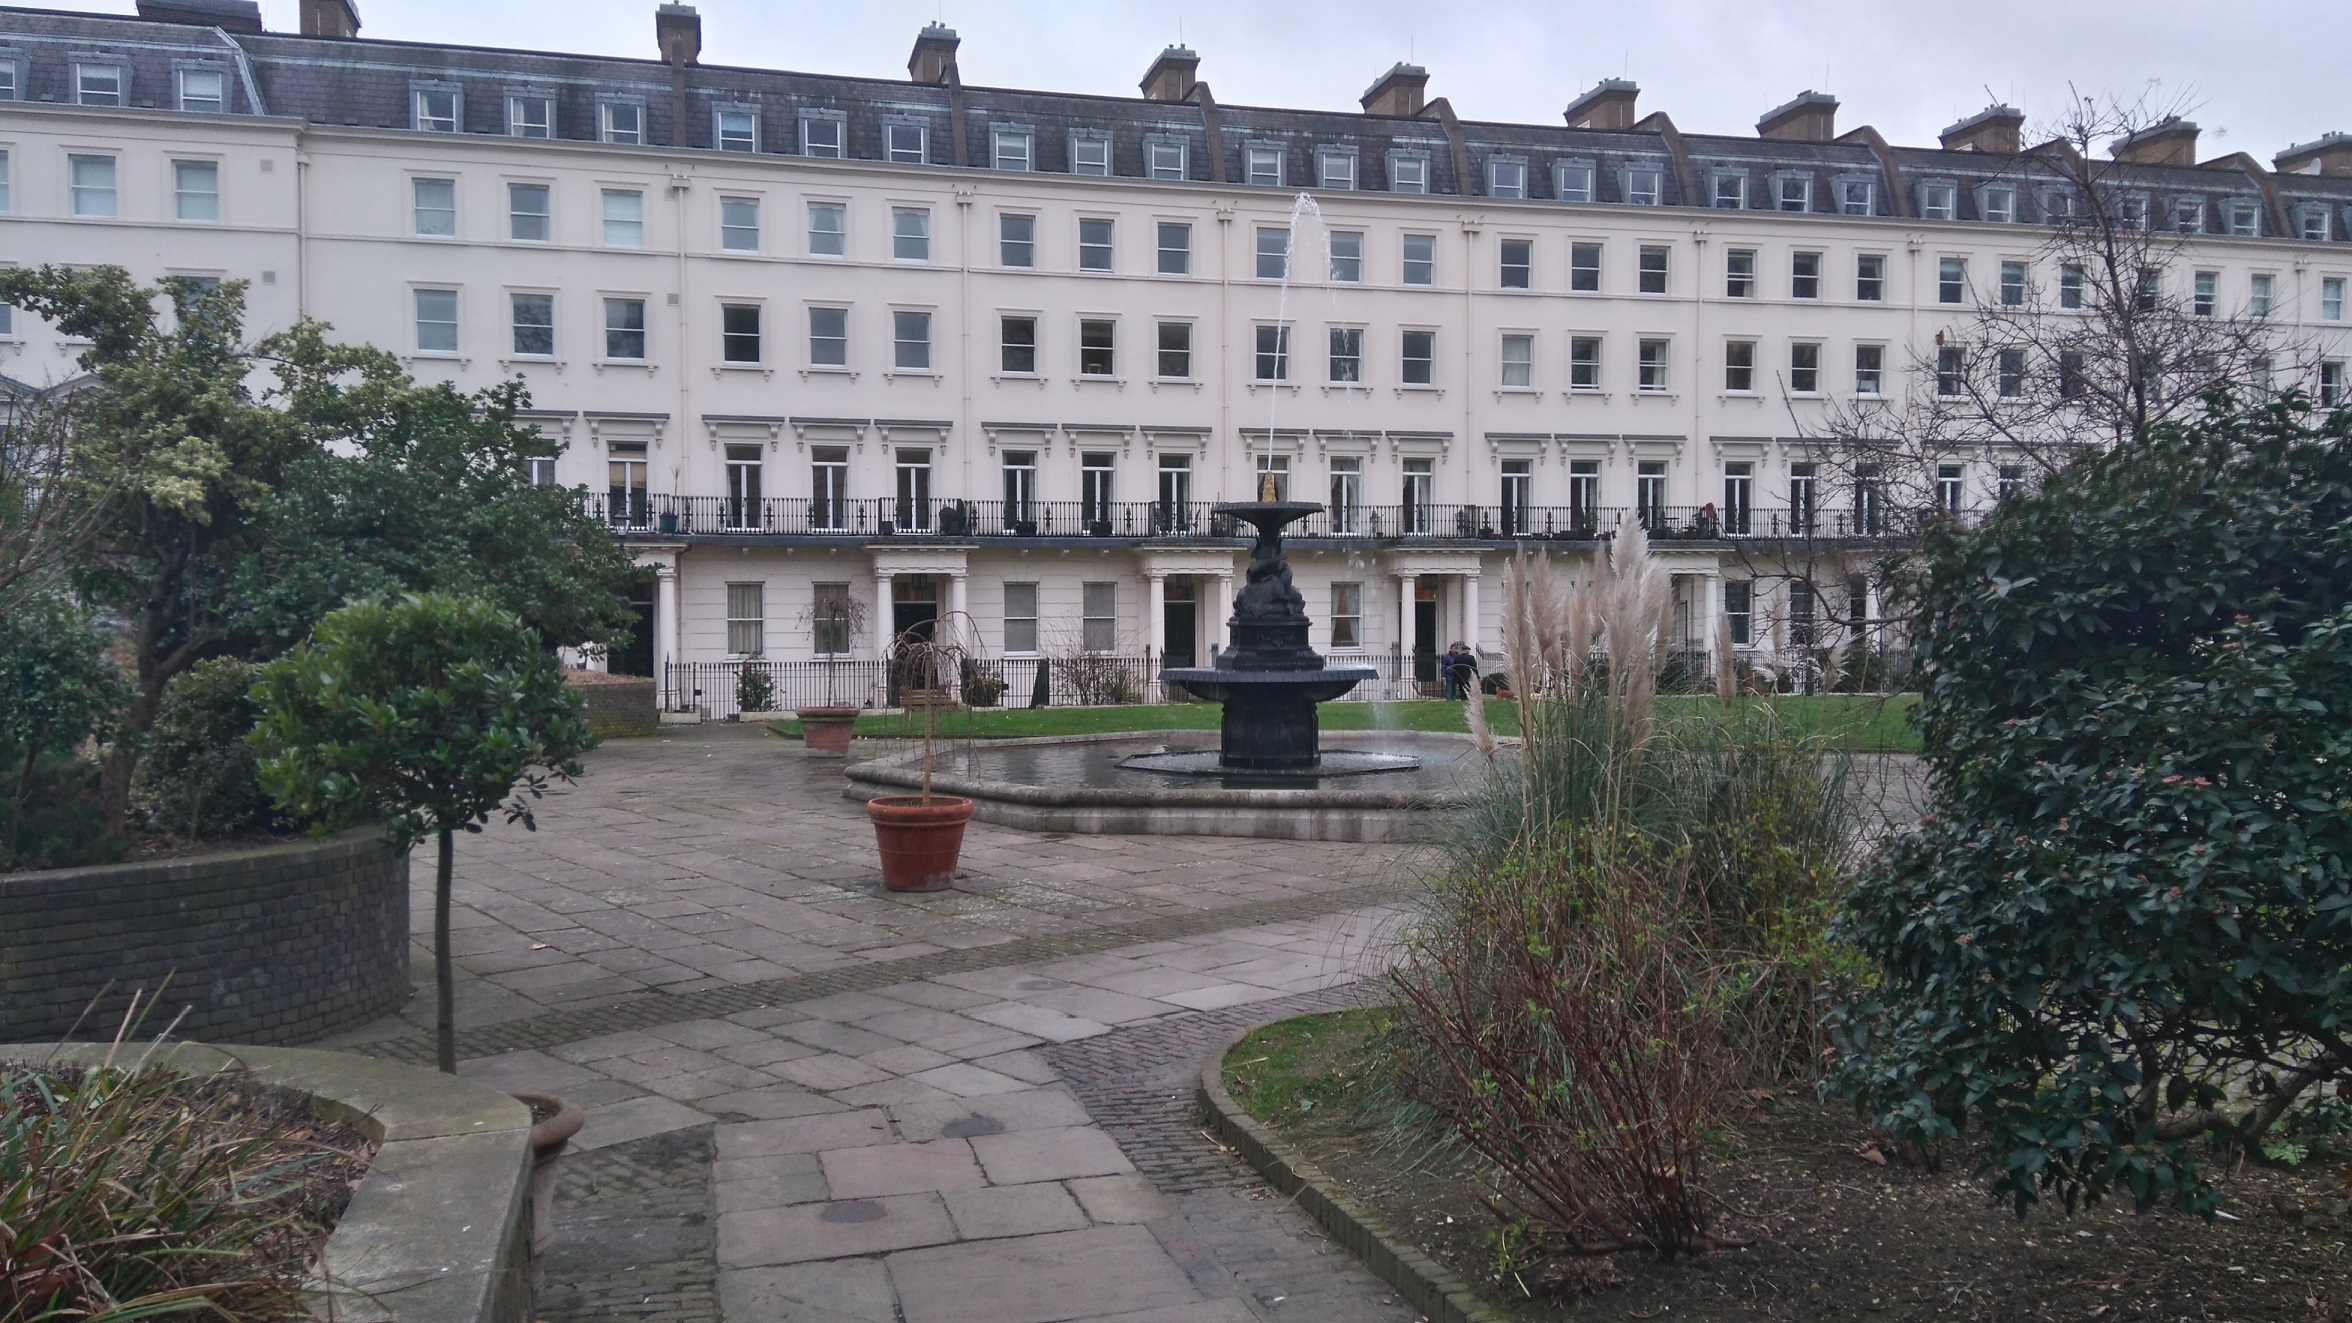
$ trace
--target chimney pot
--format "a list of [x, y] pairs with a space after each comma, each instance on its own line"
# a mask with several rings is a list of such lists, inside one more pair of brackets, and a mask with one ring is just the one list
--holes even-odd
[[949, 71], [954, 68], [960, 40], [956, 32], [938, 22], [931, 22], [920, 31], [908, 64], [911, 81], [920, 85], [938, 85], [948, 81]]
[[2109, 147], [2114, 159], [2125, 163], [2165, 166], [2195, 166], [2199, 128], [2195, 123], [2173, 116], [2147, 128], [2118, 139]]
[[1399, 62], [1373, 84], [1361, 98], [1361, 104], [1366, 114], [1403, 117], [1417, 117], [1423, 109], [1428, 72], [1420, 66]]
[[2309, 143], [2292, 146], [2274, 158], [2274, 167], [2279, 173], [2312, 174], [2333, 177], [2352, 177], [2352, 134], [2334, 131]]
[[658, 7], [656, 13], [657, 42], [662, 60], [674, 67], [690, 66], [697, 63], [702, 43], [701, 22], [697, 12], [690, 4], [666, 3]]
[[1757, 127], [1760, 137], [1773, 140], [1827, 142], [1835, 140], [1835, 117], [1839, 104], [1835, 96], [1807, 89], [1789, 102], [1766, 113], [1758, 122]]
[[2022, 130], [2025, 117], [2021, 110], [1997, 103], [1944, 129], [1940, 135], [1941, 146], [1947, 150], [2007, 155], [2017, 155], [2022, 149]]
[[1622, 79], [1604, 79], [1567, 106], [1564, 117], [1569, 128], [1607, 131], [1630, 129], [1636, 120], [1636, 107], [1639, 91], [1638, 84]]
[[300, 0], [299, 25], [302, 36], [348, 39], [357, 37], [361, 25], [353, 0]]
[[1197, 53], [1181, 45], [1171, 45], [1164, 49], [1150, 67], [1138, 86], [1146, 99], [1158, 102], [1181, 103], [1189, 100], [1196, 85], [1199, 60]]

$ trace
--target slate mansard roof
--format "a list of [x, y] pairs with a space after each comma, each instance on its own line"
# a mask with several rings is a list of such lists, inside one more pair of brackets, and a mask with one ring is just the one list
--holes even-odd
[[[1069, 174], [1074, 139], [1108, 138], [1113, 177], [1144, 178], [1152, 142], [1185, 143], [1185, 175], [1195, 183], [1244, 184], [1251, 148], [1279, 150], [1285, 188], [1316, 186], [1320, 153], [1353, 154], [1357, 190], [1389, 191], [1396, 156], [1422, 159], [1431, 194], [1484, 196], [1495, 160], [1524, 164], [1527, 198], [1557, 199], [1561, 165], [1591, 182], [1593, 202], [1624, 203], [1629, 184], [1656, 178], [1659, 206], [1709, 208], [1719, 174], [1746, 176], [1748, 209], [1776, 209], [1782, 177], [1810, 178], [1811, 212], [1829, 214], [1851, 204], [1844, 181], [1868, 181], [1870, 215], [1917, 218], [1924, 185], [1953, 184], [1953, 220], [1982, 220], [1983, 184], [2013, 185], [2017, 221], [2039, 221], [2049, 200], [2016, 154], [1888, 145], [1864, 128], [1821, 141], [1680, 133], [1663, 113], [1614, 129], [1459, 121], [1441, 99], [1412, 116], [1218, 105], [1203, 85], [1181, 102], [961, 86], [952, 72], [953, 33], [937, 30], [949, 43], [946, 80], [932, 84], [693, 63], [686, 66], [687, 110], [682, 136], [674, 115], [672, 67], [663, 61], [263, 32], [177, 21], [215, 7], [232, 13], [236, 0], [176, 0], [165, 16], [132, 18], [0, 7], [0, 72], [13, 65], [16, 100], [72, 105], [76, 61], [112, 61], [128, 68], [127, 109], [173, 109], [176, 70], [200, 66], [230, 73], [230, 113], [292, 117], [317, 125], [410, 130], [419, 87], [455, 88], [463, 134], [504, 136], [510, 94], [551, 98], [555, 139], [596, 140], [605, 100], [642, 105], [648, 150], [713, 149], [718, 109], [747, 109], [756, 115], [761, 153], [798, 154], [804, 116], [840, 120], [848, 159], [885, 161], [888, 126], [913, 123], [927, 128], [929, 165], [987, 169], [996, 128], [1028, 129], [1035, 172]], [[2131, 187], [2145, 189], [2151, 218], [2167, 226], [2180, 199], [2203, 199], [2208, 230], [2221, 231], [2230, 203], [2254, 204], [2263, 237], [2302, 236], [2308, 217], [2324, 214], [2327, 239], [2352, 242], [2352, 174], [2279, 173], [2239, 156], [2197, 165], [2128, 167]], [[1781, 111], [1834, 100], [1809, 93]]]

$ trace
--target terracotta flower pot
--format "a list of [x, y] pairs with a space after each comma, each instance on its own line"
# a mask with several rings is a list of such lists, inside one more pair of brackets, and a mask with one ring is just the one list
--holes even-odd
[[807, 753], [814, 757], [845, 757], [848, 753], [855, 723], [861, 710], [853, 707], [813, 707], [797, 709]]
[[875, 828], [885, 884], [892, 891], [927, 891], [947, 887], [957, 866], [966, 826], [974, 813], [972, 799], [934, 794], [926, 804], [920, 796], [883, 796], [868, 801], [867, 810]]
[[511, 1095], [531, 1109], [534, 1120], [530, 1136], [533, 1147], [533, 1167], [531, 1181], [532, 1247], [535, 1254], [544, 1253], [552, 1241], [552, 1205], [556, 1174], [555, 1162], [571, 1139], [583, 1127], [585, 1116], [583, 1109], [574, 1103], [546, 1094], [518, 1093]]

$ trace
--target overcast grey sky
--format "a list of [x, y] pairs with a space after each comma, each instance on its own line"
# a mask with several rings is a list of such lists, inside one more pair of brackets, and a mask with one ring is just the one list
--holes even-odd
[[[1809, 87], [1841, 98], [1840, 129], [1870, 122], [1896, 143], [1928, 144], [1940, 128], [1998, 98], [2022, 107], [2037, 128], [2058, 111], [2069, 87], [2136, 97], [2157, 82], [2166, 97], [2188, 97], [2207, 157], [2244, 149], [2264, 161], [2286, 146], [2352, 125], [2352, 4], [2341, 0], [2105, 0], [1946, 0], [1938, 4], [1795, 0], [1670, 0], [1569, 4], [1519, 0], [856, 0], [700, 0], [706, 62], [901, 78], [916, 30], [936, 17], [958, 30], [966, 83], [1129, 95], [1156, 52], [1180, 36], [1202, 56], [1201, 73], [1224, 103], [1350, 109], [1377, 73], [1408, 57], [1430, 69], [1430, 96], [1446, 95], [1464, 118], [1552, 123], [1572, 96], [1602, 77], [1629, 76], [1641, 85], [1643, 111], [1665, 110], [1684, 131], [1749, 134], [1761, 113]], [[653, 0], [357, 0], [366, 36], [640, 56], [653, 55]], [[269, 28], [295, 29], [297, 0], [260, 0]], [[132, 0], [49, 0], [58, 7], [124, 12]]]

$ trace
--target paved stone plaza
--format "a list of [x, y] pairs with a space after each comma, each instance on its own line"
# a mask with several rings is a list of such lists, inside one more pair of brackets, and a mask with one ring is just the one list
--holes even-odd
[[[883, 893], [862, 807], [841, 797], [840, 764], [807, 761], [799, 745], [738, 727], [702, 725], [598, 749], [581, 784], [543, 800], [536, 834], [499, 823], [459, 844], [455, 923], [462, 1073], [507, 1088], [560, 1093], [590, 1112], [558, 1183], [557, 1236], [539, 1293], [541, 1317], [869, 1323], [1242, 1322], [1249, 1319], [1410, 1320], [1417, 1314], [1199, 1131], [1189, 1101], [1197, 1066], [1228, 1034], [1264, 1018], [1343, 1004], [1381, 963], [1403, 885], [1427, 861], [1408, 848], [1223, 838], [1042, 836], [973, 824], [957, 890], [918, 897]], [[338, 1045], [408, 1060], [430, 1062], [430, 872], [417, 870], [418, 996], [402, 1014]]]

